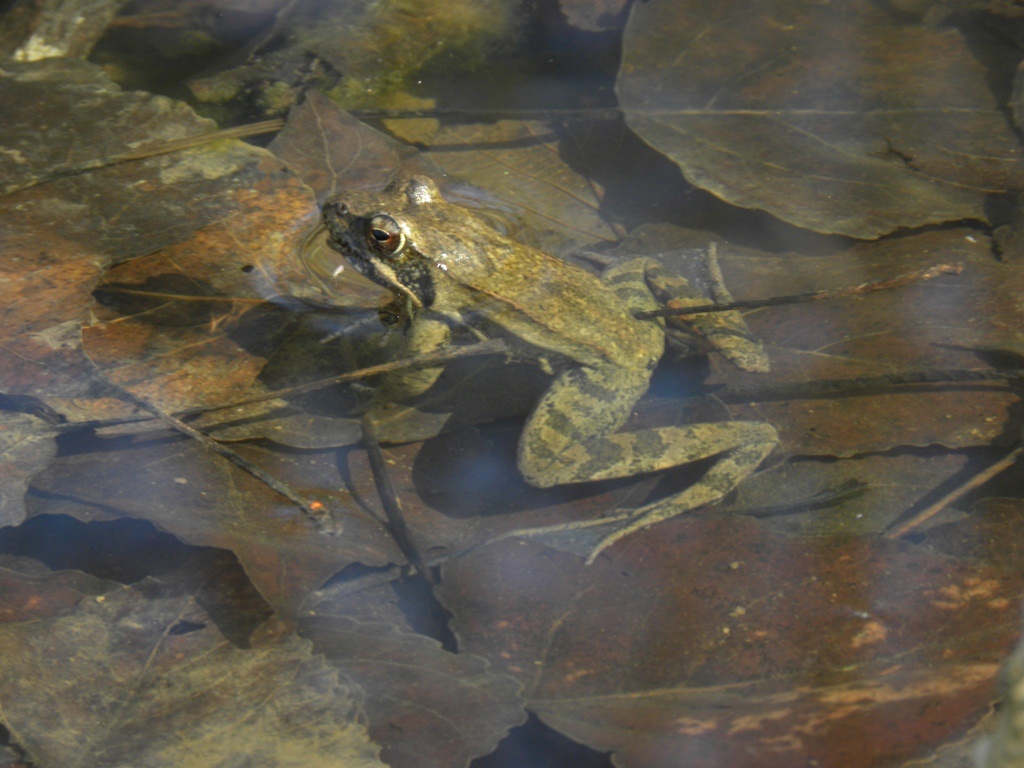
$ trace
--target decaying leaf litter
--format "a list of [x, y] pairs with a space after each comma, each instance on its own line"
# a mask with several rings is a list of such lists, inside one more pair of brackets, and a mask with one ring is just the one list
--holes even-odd
[[[449, 179], [446, 194], [492, 211], [497, 223], [569, 259], [582, 248], [663, 254], [665, 264], [716, 242], [727, 284], [739, 299], [864, 283], [940, 262], [961, 263], [964, 272], [892, 293], [747, 312], [747, 321], [769, 350], [774, 370], [752, 384], [850, 379], [924, 368], [1013, 368], [1020, 361], [1020, 299], [1015, 216], [991, 214], [993, 196], [1019, 188], [1019, 146], [959, 27], [889, 15], [865, 2], [835, 9], [811, 3], [718, 4], [649, 2], [631, 12], [618, 87], [629, 127], [678, 164], [687, 180], [733, 204], [765, 210], [792, 224], [864, 240], [814, 239], [765, 251], [727, 229], [695, 230], [674, 201], [615, 213], [628, 178], [593, 150], [627, 136], [621, 122], [595, 126], [561, 121], [458, 125], [390, 121], [388, 127], [428, 148], [418, 153], [350, 117], [326, 97], [262, 73], [264, 95], [288, 120], [267, 151], [229, 140], [103, 168], [102, 158], [216, 130], [178, 101], [117, 89], [95, 66], [68, 58], [4, 63], [2, 103], [16, 106], [1, 132], [5, 195], [0, 202], [9, 302], [4, 334], [4, 522], [27, 531], [62, 514], [93, 525], [135, 517], [195, 547], [215, 547], [237, 558], [234, 581], [257, 589], [244, 601], [214, 574], [201, 587], [170, 569], [131, 587], [83, 586], [76, 570], [53, 571], [63, 602], [44, 618], [30, 612], [51, 593], [46, 571], [12, 562], [5, 618], [12, 664], [0, 687], [11, 742], [38, 765], [102, 764], [219, 759], [206, 736], [227, 713], [220, 703], [172, 723], [174, 706], [147, 698], [155, 679], [259, 714], [267, 742], [237, 730], [219, 754], [259, 751], [269, 765], [318, 765], [309, 745], [368, 764], [452, 766], [485, 754], [530, 710], [551, 728], [628, 766], [776, 764], [812, 759], [823, 765], [898, 764], [964, 738], [989, 708], [998, 663], [1013, 645], [1021, 583], [1013, 515], [1020, 490], [1003, 477], [973, 498], [1004, 496], [951, 512], [908, 542], [880, 538], [893, 523], [957, 486], [1020, 439], [1019, 400], [1011, 383], [982, 382], [727, 403], [680, 398], [746, 380], [719, 360], [666, 362], [635, 418], [655, 425], [708, 417], [766, 419], [783, 434], [780, 449], [728, 504], [663, 524], [615, 547], [589, 569], [571, 554], [508, 534], [634, 506], [695, 474], [539, 492], [518, 480], [513, 455], [520, 413], [546, 384], [531, 366], [508, 366], [500, 353], [451, 366], [448, 392], [416, 412], [398, 406], [385, 454], [408, 527], [437, 574], [452, 634], [434, 625], [447, 650], [422, 636], [431, 604], [402, 610], [401, 552], [387, 533], [347, 396], [336, 391], [267, 400], [276, 389], [365, 366], [367, 350], [332, 332], [377, 310], [378, 289], [349, 280], [325, 296], [297, 260], [323, 197], [413, 172]], [[170, 413], [213, 407], [193, 422], [341, 518], [342, 535], [319, 534], [288, 500], [197, 445], [167, 433], [125, 398], [126, 391]], [[218, 682], [261, 663], [261, 683], [299, 676], [318, 696], [296, 727], [286, 698], [311, 694], [279, 688], [280, 702]], [[38, 643], [59, 628], [79, 639], [83, 651], [52, 672], [53, 683], [24, 692], [19, 670], [65, 653]], [[845, 60], [873, 61], [872, 76], [850, 83], [827, 54], [839, 35]], [[513, 377], [524, 399], [494, 408], [469, 398]], [[72, 759], [62, 735], [86, 715], [98, 737]], [[231, 614], [266, 618], [272, 608], [286, 623], [274, 619], [248, 638], [228, 629]], [[867, 487], [816, 509], [806, 500], [851, 481]], [[119, 691], [110, 709], [82, 712], [83, 691]], [[362, 62], [350, 58], [330, 75], [351, 90]], [[611, 24], [616, 8], [594, 8], [580, 25]], [[422, 443], [404, 440], [448, 421], [454, 430]], [[807, 74], [828, 65], [839, 74], [811, 89]], [[148, 718], [146, 744], [129, 738], [137, 717]], [[671, 46], [689, 66], [668, 66], [659, 46]], [[223, 592], [216, 612], [198, 602], [208, 590]], [[167, 660], [157, 668], [132, 668], [139, 656]], [[120, 678], [103, 678], [118, 647]], [[680, 93], [704, 95], [690, 104], [661, 97]], [[185, 741], [165, 746], [159, 733], [187, 734]], [[95, 170], [63, 176], [60, 169], [95, 163]], [[89, 143], [79, 140], [92, 124], [105, 132]], [[302, 11], [278, 23], [303, 24]]]

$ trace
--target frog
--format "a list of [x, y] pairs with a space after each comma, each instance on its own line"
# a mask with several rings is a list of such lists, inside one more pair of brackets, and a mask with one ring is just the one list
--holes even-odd
[[[588, 565], [619, 540], [667, 519], [720, 501], [761, 465], [779, 442], [773, 426], [760, 421], [732, 421], [685, 424], [629, 430], [625, 424], [647, 389], [666, 348], [666, 327], [663, 319], [639, 319], [635, 314], [658, 309], [660, 263], [650, 257], [620, 258], [597, 275], [564, 259], [546, 253], [497, 230], [492, 221], [469, 206], [447, 200], [431, 177], [412, 175], [395, 179], [379, 192], [353, 192], [326, 200], [321, 209], [328, 244], [362, 275], [386, 289], [392, 297], [385, 314], [402, 330], [404, 356], [422, 356], [451, 344], [453, 330], [469, 329], [480, 338], [501, 338], [513, 355], [533, 360], [554, 376], [522, 426], [517, 449], [517, 469], [528, 484], [542, 488], [636, 476], [716, 457], [702, 478], [682, 491], [614, 516], [620, 522], [584, 555]], [[435, 367], [387, 376], [380, 386], [384, 399], [412, 397], [431, 388], [444, 368]], [[523, 533], [532, 534], [604, 523], [583, 520]]]

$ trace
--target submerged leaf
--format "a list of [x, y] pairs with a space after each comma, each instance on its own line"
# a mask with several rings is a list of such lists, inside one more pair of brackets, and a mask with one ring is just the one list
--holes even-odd
[[520, 5], [516, 0], [478, 0], [474, 3], [446, 0], [421, 0], [413, 6], [352, 0], [299, 0], [289, 3], [279, 15], [273, 31], [258, 42], [247, 61], [235, 68], [188, 83], [199, 101], [244, 104], [248, 115], [256, 106], [269, 115], [279, 115], [298, 102], [301, 95], [314, 88], [330, 93], [348, 106], [378, 105], [380, 98], [404, 84], [410, 76], [435, 57], [446, 56], [449, 60], [482, 61], [494, 47], [514, 38], [518, 32]]
[[807, 0], [709, 1], [654, 0], [632, 5], [617, 88], [629, 124], [642, 138], [678, 163], [689, 181], [735, 205], [763, 209], [788, 222], [821, 232], [871, 239], [898, 229], [967, 218], [986, 220], [986, 196], [1024, 184], [1021, 148], [987, 86], [984, 72], [959, 31], [898, 22], [878, 5], [862, 0], [837, 4]]
[[117, 583], [96, 578], [80, 571], [70, 570], [52, 571], [34, 560], [4, 555], [0, 557], [0, 594], [4, 595], [0, 609], [0, 623], [35, 621], [67, 613], [84, 599], [94, 597], [119, 588]]
[[319, 500], [344, 530], [336, 536], [318, 530], [296, 506], [228, 461], [191, 441], [153, 442], [123, 444], [120, 450], [98, 450], [62, 459], [35, 480], [34, 487], [47, 493], [46, 500], [33, 506], [33, 513], [68, 514], [84, 521], [105, 520], [128, 516], [146, 519], [190, 544], [222, 547], [235, 552], [256, 588], [277, 611], [293, 617], [307, 596], [332, 575], [354, 561], [376, 566], [401, 559], [397, 549], [379, 522], [359, 508], [354, 499], [342, 488], [345, 482], [332, 452], [284, 452], [246, 445], [234, 446], [244, 457], [309, 499]]
[[85, 58], [127, 0], [50, 0], [46, 2], [16, 4], [20, 7], [6, 9], [0, 22], [0, 58], [23, 62], [30, 62], [50, 58]]
[[243, 651], [224, 640], [190, 598], [168, 598], [155, 593], [152, 583], [143, 583], [81, 603], [75, 611], [60, 617], [0, 626], [0, 647], [6, 662], [0, 670], [0, 697], [3, 701], [2, 720], [15, 739], [39, 768], [86, 768], [91, 766], [168, 768], [186, 765], [200, 768], [245, 763], [270, 768], [321, 768], [328, 765], [383, 766], [359, 718], [360, 692], [310, 651], [309, 644], [292, 636], [270, 637]]
[[267, 174], [282, 170], [267, 152], [238, 141], [229, 141], [64, 176], [67, 171], [101, 161], [129, 150], [140, 151], [174, 140], [210, 133], [217, 126], [199, 117], [185, 103], [140, 92], [122, 92], [99, 68], [86, 62], [53, 59], [31, 64], [5, 64], [0, 76], [0, 103], [4, 103], [5, 119], [0, 125], [0, 176], [8, 193], [0, 199], [0, 214], [30, 231], [53, 232], [117, 261], [133, 257], [182, 240], [210, 222], [226, 219]]
[[[903, 374], [922, 369], [986, 369], [986, 354], [1000, 349], [1006, 354], [1024, 351], [1024, 307], [1018, 299], [1024, 287], [1024, 272], [1018, 264], [995, 260], [988, 238], [972, 230], [948, 229], [874, 243], [861, 243], [830, 256], [789, 253], [780, 255], [719, 243], [718, 254], [725, 280], [736, 299], [759, 299], [850, 287], [891, 278], [945, 263], [963, 266], [963, 273], [938, 276], [924, 283], [858, 296], [763, 308], [744, 313], [754, 336], [765, 343], [773, 367], [770, 373], [746, 374], [712, 356], [716, 371], [710, 383], [745, 387], [747, 394], [729, 395], [733, 417], [766, 420], [779, 430], [785, 454], [848, 456], [900, 447], [938, 445], [960, 448], [1013, 441], [1020, 428], [1017, 386], [1003, 382], [852, 389], [848, 379]], [[691, 234], [663, 225], [638, 229], [624, 245], [637, 253], [670, 252], [690, 243]], [[831, 392], [772, 396], [773, 384], [815, 384], [836, 380], [848, 382]]]
[[30, 415], [0, 411], [0, 525], [19, 525], [25, 518], [23, 497], [32, 478], [46, 467], [58, 451], [55, 441], [56, 431], [40, 418]]
[[[400, 175], [425, 174], [440, 182], [445, 195], [501, 220], [502, 226], [533, 238], [554, 230], [561, 239], [590, 244], [618, 239], [615, 230], [599, 215], [603, 191], [571, 167], [565, 160], [559, 146], [563, 134], [540, 122], [502, 121], [492, 125], [453, 125], [430, 129], [427, 150], [420, 153], [353, 118], [321, 94], [310, 93], [303, 104], [291, 111], [286, 127], [269, 147], [314, 189], [319, 200], [351, 191], [381, 188]], [[520, 220], [530, 232], [519, 232]], [[469, 188], [458, 180], [480, 187]]]
[[897, 543], [850, 537], [790, 538], [747, 518], [676, 519], [626, 539], [588, 568], [577, 558], [522, 541], [504, 541], [445, 564], [439, 594], [454, 616], [453, 629], [466, 651], [484, 656], [525, 683], [529, 707], [551, 726], [593, 748], [616, 753], [616, 763], [634, 768], [676, 765], [719, 767], [817, 765], [853, 768], [900, 762], [959, 735], [985, 712], [992, 696], [995, 671], [1017, 630], [1016, 600], [1022, 586], [1020, 566], [1001, 568], [957, 560]]
[[89, 320], [91, 295], [106, 260], [102, 255], [45, 231], [35, 232], [13, 226], [10, 219], [5, 219], [0, 227], [0, 245], [6, 257], [0, 267], [0, 277], [5, 287], [4, 323], [0, 329], [0, 388], [7, 395], [28, 395], [44, 398], [83, 398], [102, 394], [106, 387], [81, 349], [81, 326]]
[[300, 633], [314, 642], [314, 647], [366, 693], [364, 705], [371, 738], [382, 746], [381, 758], [394, 768], [433, 768], [437, 766], [460, 768], [474, 758], [491, 752], [511, 727], [522, 724], [526, 716], [519, 693], [522, 687], [512, 677], [493, 673], [484, 659], [468, 654], [454, 654], [443, 650], [438, 642], [418, 634], [400, 632], [390, 624], [358, 622], [344, 616], [317, 616], [301, 620]]

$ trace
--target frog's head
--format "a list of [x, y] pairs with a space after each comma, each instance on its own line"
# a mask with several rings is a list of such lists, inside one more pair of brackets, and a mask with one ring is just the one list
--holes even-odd
[[[431, 262], [421, 248], [421, 241], [429, 238], [429, 230], [437, 214], [434, 204], [444, 202], [435, 184], [429, 178], [414, 176], [394, 181], [379, 193], [355, 193], [325, 201], [322, 211], [324, 224], [329, 233], [328, 244], [344, 256], [361, 274], [406, 299], [413, 308], [418, 309], [433, 303], [434, 289]], [[422, 230], [428, 230], [427, 237], [421, 237]]]

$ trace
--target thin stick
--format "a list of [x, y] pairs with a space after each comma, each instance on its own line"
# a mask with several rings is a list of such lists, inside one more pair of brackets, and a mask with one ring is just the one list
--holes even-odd
[[289, 487], [231, 449], [185, 423], [125, 389], [121, 388], [130, 400], [151, 413], [170, 427], [197, 441], [205, 447], [229, 460], [245, 471], [300, 508], [316, 525], [319, 529], [340, 534], [340, 526], [334, 519], [327, 507], [321, 502], [304, 498]]
[[[280, 131], [286, 124], [286, 119], [278, 118], [197, 135], [81, 163], [52, 168], [43, 175], [34, 179], [0, 188], [0, 194], [7, 194], [36, 186], [57, 179], [76, 175], [126, 162], [144, 159], [196, 147], [221, 139], [242, 138]], [[600, 108], [596, 109], [551, 110], [476, 110], [454, 109], [351, 110], [349, 114], [360, 119], [412, 119], [454, 117], [463, 117], [477, 122], [494, 119], [541, 120], [565, 120], [569, 119], [610, 120], [619, 118], [622, 113], [618, 108]]]
[[[335, 385], [392, 371], [435, 366], [464, 357], [477, 355], [507, 353], [508, 346], [498, 338], [419, 357], [392, 361], [304, 384], [272, 391], [264, 394], [221, 404], [194, 408], [176, 412], [175, 417], [191, 416], [239, 407], [261, 402], [318, 391]], [[150, 421], [144, 417], [85, 421], [55, 425], [58, 431], [71, 431], [89, 428], [99, 428]]]
[[184, 138], [147, 147], [127, 153], [122, 153], [77, 164], [56, 167], [46, 171], [44, 175], [24, 182], [3, 187], [0, 193], [7, 194], [26, 189], [57, 179], [76, 175], [127, 162], [145, 159], [203, 145], [218, 140], [245, 137], [279, 131], [284, 125], [284, 120], [276, 119], [212, 132]]
[[398, 370], [414, 369], [432, 367], [464, 357], [507, 352], [508, 346], [499, 339], [491, 339], [465, 346], [412, 358], [402, 359], [367, 367], [355, 371], [316, 381], [277, 390], [262, 395], [231, 402], [226, 404], [187, 410], [183, 415], [192, 415], [233, 408], [283, 397], [299, 395], [321, 390], [331, 386]]
[[264, 298], [254, 298], [208, 295], [182, 294], [122, 288], [99, 287], [95, 293], [104, 293], [135, 296], [171, 301], [194, 302], [210, 302], [248, 304], [272, 304]]
[[972, 477], [966, 482], [911, 518], [896, 526], [885, 533], [883, 537], [889, 539], [897, 539], [911, 532], [949, 506], [971, 491], [979, 487], [1003, 471], [1016, 463], [1024, 453], [1023, 443], [1004, 457]]
[[833, 394], [911, 385], [955, 383], [977, 383], [1007, 381], [1018, 381], [1024, 378], [1024, 370], [961, 369], [923, 369], [870, 376], [814, 381], [714, 385], [709, 388], [709, 393], [726, 402], [762, 401], [772, 399], [798, 399]]
[[424, 579], [431, 585], [436, 583], [432, 572], [426, 564], [420, 549], [407, 525], [391, 480], [390, 474], [379, 443], [371, 417], [367, 413], [362, 420], [363, 438], [377, 489], [387, 520], [386, 526], [401, 551]]
[[640, 319], [646, 319], [682, 315], [689, 315], [801, 303], [833, 299], [904, 287], [926, 281], [942, 274], [960, 274], [963, 270], [962, 265], [940, 264], [923, 270], [907, 273], [882, 281], [838, 289], [831, 289], [793, 295], [686, 307], [682, 309], [668, 308], [664, 309], [635, 312], [634, 316]]

